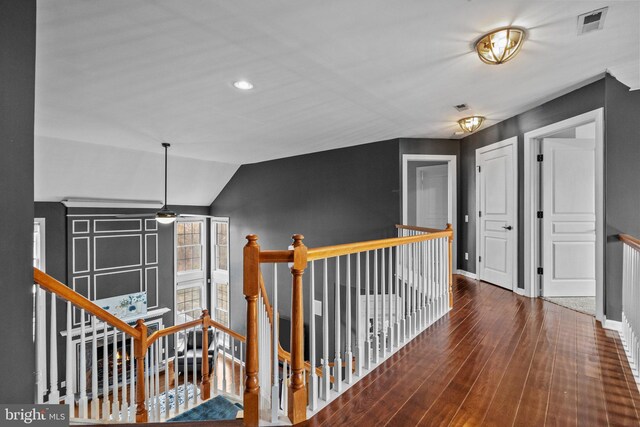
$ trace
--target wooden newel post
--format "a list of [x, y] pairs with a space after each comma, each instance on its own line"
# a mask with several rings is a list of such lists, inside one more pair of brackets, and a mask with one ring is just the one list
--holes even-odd
[[201, 391], [203, 400], [206, 400], [210, 398], [209, 359], [209, 339], [208, 335], [210, 318], [209, 311], [206, 309], [203, 310], [201, 318], [203, 322], [202, 325], [202, 366], [201, 371], [202, 375], [201, 384]]
[[452, 231], [448, 239], [448, 271], [449, 293], [449, 304], [450, 308], [453, 308], [453, 248], [454, 234], [452, 224], [447, 224], [446, 231]]
[[257, 242], [259, 236], [255, 235], [249, 235], [245, 237], [248, 241], [244, 248], [243, 285], [243, 290], [247, 304], [247, 309], [246, 364], [246, 372], [245, 389], [243, 398], [244, 414], [244, 425], [249, 426], [258, 426], [259, 422], [259, 399], [260, 389], [258, 377], [258, 312], [257, 303], [259, 292], [259, 282], [260, 266], [259, 262], [260, 248]]
[[136, 423], [144, 423], [148, 422], [148, 411], [145, 404], [146, 399], [145, 392], [145, 359], [147, 351], [147, 338], [148, 336], [147, 327], [142, 319], [138, 319], [136, 323], [136, 328], [140, 333], [139, 338], [136, 338], [134, 344], [134, 354], [136, 361]]
[[293, 276], [292, 289], [291, 356], [292, 360], [291, 365], [292, 371], [291, 382], [289, 386], [288, 403], [288, 416], [293, 425], [306, 420], [307, 392], [303, 377], [304, 373], [304, 324], [303, 301], [303, 286], [302, 277], [307, 264], [307, 249], [302, 241], [304, 236], [297, 234], [293, 236], [294, 263], [291, 271]]

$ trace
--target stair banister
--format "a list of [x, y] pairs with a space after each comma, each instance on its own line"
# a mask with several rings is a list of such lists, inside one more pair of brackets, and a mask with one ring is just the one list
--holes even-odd
[[302, 277], [307, 265], [307, 249], [302, 241], [304, 237], [299, 234], [293, 236], [294, 241], [293, 246], [294, 258], [291, 270], [293, 276], [292, 291], [292, 326], [291, 335], [292, 377], [289, 389], [288, 416], [292, 423], [296, 424], [306, 420], [307, 391], [304, 382], [304, 326], [303, 303], [303, 286]]
[[257, 242], [259, 236], [255, 235], [249, 235], [246, 237], [248, 241], [244, 248], [243, 285], [243, 290], [247, 304], [247, 335], [246, 358], [245, 362], [246, 366], [246, 373], [245, 388], [243, 397], [244, 415], [244, 424], [247, 426], [258, 426], [259, 422], [259, 401], [260, 387], [258, 379], [258, 312], [257, 301], [260, 290], [259, 286], [260, 270], [260, 248]]

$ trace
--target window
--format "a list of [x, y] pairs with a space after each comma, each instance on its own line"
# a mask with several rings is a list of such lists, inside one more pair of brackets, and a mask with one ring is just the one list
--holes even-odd
[[212, 238], [214, 245], [214, 258], [213, 262], [214, 266], [212, 274], [214, 283], [215, 321], [229, 327], [229, 247], [228, 243], [229, 237], [229, 229], [228, 220], [217, 220], [213, 222], [213, 234]]
[[177, 272], [180, 273], [192, 271], [203, 271], [202, 258], [202, 230], [204, 223], [200, 221], [192, 222], [178, 222], [177, 231]]
[[203, 309], [207, 308], [205, 286], [206, 259], [205, 255], [206, 249], [204, 236], [206, 225], [205, 220], [197, 219], [184, 220], [180, 219], [176, 223], [176, 293], [175, 308], [176, 324], [190, 321], [200, 317]]

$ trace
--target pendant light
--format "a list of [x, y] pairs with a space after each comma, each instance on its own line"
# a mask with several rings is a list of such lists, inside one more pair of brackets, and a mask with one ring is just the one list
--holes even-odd
[[174, 222], [177, 217], [176, 213], [168, 209], [167, 202], [167, 169], [168, 151], [169, 143], [161, 143], [165, 151], [165, 157], [164, 184], [164, 205], [161, 210], [156, 213], [156, 219], [158, 223], [165, 224], [170, 224]]

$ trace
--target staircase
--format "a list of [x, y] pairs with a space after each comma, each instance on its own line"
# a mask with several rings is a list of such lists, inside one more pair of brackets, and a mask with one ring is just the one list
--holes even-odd
[[[451, 290], [453, 229], [449, 226], [443, 230], [397, 225], [397, 237], [318, 248], [306, 248], [301, 235], [295, 235], [289, 250], [261, 250], [256, 235], [249, 235], [244, 250], [243, 290], [247, 303], [247, 336], [243, 336], [212, 320], [206, 309], [197, 320], [151, 331], [142, 319], [132, 322], [119, 319], [48, 275], [34, 268], [37, 302], [34, 332], [38, 365], [36, 403], [67, 403], [73, 423], [140, 423], [188, 420], [192, 421], [210, 417], [226, 408], [225, 417], [234, 411], [233, 404], [242, 402], [243, 425], [252, 426], [263, 424], [296, 424], [308, 419], [355, 384], [450, 310], [453, 303]], [[291, 320], [288, 351], [281, 346], [280, 338], [288, 334], [279, 328], [281, 314]], [[63, 365], [65, 375], [60, 379], [57, 372]], [[64, 357], [58, 355], [59, 346], [65, 350]]]

